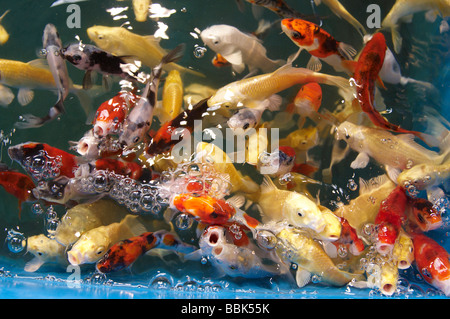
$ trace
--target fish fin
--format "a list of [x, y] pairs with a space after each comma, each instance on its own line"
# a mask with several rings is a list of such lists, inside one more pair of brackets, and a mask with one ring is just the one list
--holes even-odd
[[407, 23], [412, 23], [413, 18], [413, 14], [411, 14], [403, 16], [400, 20], [402, 21], [400, 22]]
[[260, 187], [260, 189], [261, 193], [265, 193], [272, 192], [278, 190], [278, 189], [272, 180], [269, 176], [264, 176], [264, 178]]
[[162, 64], [166, 64], [170, 63], [175, 62], [181, 59], [184, 53], [185, 49], [185, 44], [179, 44], [178, 46], [173, 49], [162, 58], [161, 62]]
[[202, 259], [203, 255], [203, 253], [201, 249], [198, 249], [191, 253], [185, 255], [184, 258], [186, 260], [197, 261]]
[[262, 17], [264, 13], [264, 8], [261, 6], [254, 4], [252, 4], [251, 9], [253, 15], [256, 20], [260, 20]]
[[224, 58], [228, 61], [234, 65], [239, 65], [243, 64], [242, 52], [238, 50], [228, 55], [223, 55]]
[[314, 4], [317, 6], [321, 4], [321, 0], [314, 0]]
[[279, 110], [282, 103], [282, 98], [280, 95], [274, 94], [267, 99], [263, 101], [265, 107], [263, 107], [263, 109], [267, 109], [271, 111], [277, 111]]
[[5, 11], [0, 18], [0, 24], [3, 19], [7, 14], [8, 13], [11, 11], [9, 9]]
[[398, 26], [394, 26], [396, 27], [391, 28], [392, 41], [394, 46], [394, 49], [395, 53], [399, 53], [401, 51], [402, 43], [402, 38], [399, 31]]
[[236, 4], [238, 8], [239, 11], [243, 13], [244, 11], [245, 13], [245, 6], [243, 0], [236, 0]]
[[122, 223], [128, 227], [130, 232], [133, 236], [138, 236], [147, 231], [144, 225], [138, 220], [139, 216], [135, 215], [128, 214], [121, 222]]
[[398, 176], [400, 175], [401, 171], [400, 169], [397, 169], [387, 165], [385, 166], [386, 172], [387, 174], [390, 179], [395, 183], [397, 183]]
[[31, 90], [27, 88], [20, 88], [17, 95], [18, 102], [23, 106], [25, 106], [27, 105], [33, 100], [34, 96], [34, 92]]
[[85, 72], [82, 82], [83, 89], [87, 90], [92, 88], [93, 85], [92, 80], [92, 71], [89, 70]]
[[356, 49], [354, 49], [351, 45], [341, 42], [340, 42], [337, 49], [339, 53], [343, 56], [344, 56], [345, 60], [352, 60], [352, 56], [353, 58], [357, 53]]
[[259, 186], [248, 176], [244, 176], [241, 180], [241, 184], [240, 189], [241, 191], [247, 194], [255, 193], [259, 190]]
[[342, 63], [343, 67], [349, 70], [352, 74], [354, 73], [356, 68], [357, 62], [352, 60], [343, 60]]
[[387, 89], [384, 84], [380, 76], [377, 76], [377, 77], [376, 81], [379, 86], [386, 90], [387, 90]]
[[47, 61], [46, 59], [38, 58], [39, 59], [32, 60], [26, 63], [33, 67], [37, 68], [46, 69], [44, 70], [49, 70], [49, 66]]
[[296, 274], [296, 282], [299, 288], [306, 286], [310, 281], [311, 277], [311, 273], [308, 271], [299, 267], [298, 268]]
[[322, 67], [322, 63], [321, 63], [320, 59], [312, 55], [306, 66], [306, 68], [307, 68], [315, 72], [319, 72], [320, 71]]
[[352, 162], [350, 166], [354, 169], [358, 169], [365, 168], [369, 162], [370, 160], [370, 158], [367, 153], [363, 152], [360, 152], [353, 162]]
[[372, 178], [367, 181], [362, 178], [359, 179], [359, 195], [362, 195], [368, 193], [384, 184], [385, 183], [389, 180], [388, 176], [385, 174], [383, 174]]
[[302, 51], [304, 49], [300, 48], [297, 51], [289, 56], [286, 62], [286, 65], [292, 65], [292, 64], [298, 57]]
[[337, 258], [338, 254], [337, 253], [337, 249], [336, 245], [331, 242], [327, 241], [323, 241], [322, 245], [323, 245], [324, 252], [331, 258]]
[[109, 91], [111, 87], [112, 81], [111, 77], [107, 75], [103, 75], [102, 78], [102, 85], [104, 89], [104, 90]]
[[[436, 19], [439, 12], [436, 10], [429, 10], [429, 11], [425, 13], [425, 18], [428, 22], [433, 23], [434, 23]], [[1, 17], [0, 20], [1, 22]]]
[[45, 262], [41, 259], [37, 257], [34, 257], [34, 258], [26, 263], [24, 269], [27, 272], [34, 272], [38, 270]]
[[241, 208], [245, 203], [245, 197], [242, 195], [235, 195], [230, 198], [226, 200], [229, 203], [238, 208]]
[[233, 71], [238, 72], [236, 73], [241, 73], [243, 72], [245, 68], [245, 64], [241, 63], [243, 64], [232, 64], [232, 67]]
[[77, 97], [80, 103], [80, 104], [84, 111], [87, 117], [86, 124], [91, 124], [93, 121], [95, 117], [96, 111], [93, 110], [92, 103], [92, 99], [90, 95], [86, 92], [83, 90], [76, 90], [74, 93]]
[[23, 115], [22, 116], [23, 122], [17, 122], [13, 125], [17, 128], [20, 129], [32, 128], [36, 128], [42, 126], [45, 122], [46, 121], [42, 118], [35, 116], [31, 114], [25, 114]]

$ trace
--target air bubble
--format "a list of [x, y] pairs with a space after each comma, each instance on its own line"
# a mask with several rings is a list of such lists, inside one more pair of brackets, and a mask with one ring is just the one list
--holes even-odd
[[42, 207], [39, 203], [34, 203], [36, 204], [33, 204], [31, 209], [33, 214], [40, 215], [44, 213], [44, 211]]
[[59, 220], [55, 219], [51, 219], [53, 220], [48, 220], [46, 223], [46, 229], [47, 235], [49, 238], [53, 238], [55, 237], [57, 228], [59, 224]]
[[202, 265], [203, 265], [207, 264], [208, 260], [206, 257], [202, 257], [200, 261]]
[[199, 58], [197, 59], [203, 58], [203, 57], [205, 54], [207, 50], [207, 48], [200, 46], [196, 46], [193, 51], [194, 57]]
[[266, 249], [273, 249], [276, 247], [278, 240], [276, 236], [271, 232], [267, 230], [262, 230], [257, 232], [256, 239], [259, 246]]
[[193, 221], [192, 217], [187, 214], [183, 214], [183, 213], [177, 216], [175, 220], [175, 225], [178, 229], [182, 230], [186, 230], [190, 228], [192, 226], [193, 222]]
[[12, 229], [8, 231], [6, 239], [8, 248], [10, 252], [15, 253], [20, 253], [25, 249], [26, 245], [26, 239], [23, 233], [21, 233]]

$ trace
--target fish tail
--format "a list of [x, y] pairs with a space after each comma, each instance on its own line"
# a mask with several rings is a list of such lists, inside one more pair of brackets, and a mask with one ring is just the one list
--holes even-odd
[[183, 43], [181, 44], [180, 44], [163, 57], [161, 61], [161, 64], [166, 64], [174, 62], [176, 62], [182, 58], [183, 56], [186, 45]]
[[46, 116], [42, 117], [38, 117], [31, 114], [26, 114], [22, 116], [24, 122], [16, 122], [15, 127], [20, 129], [33, 128], [41, 127], [41, 126], [57, 117], [61, 114], [65, 112], [65, 110], [62, 97], [60, 98], [54, 106], [50, 108], [49, 112]]

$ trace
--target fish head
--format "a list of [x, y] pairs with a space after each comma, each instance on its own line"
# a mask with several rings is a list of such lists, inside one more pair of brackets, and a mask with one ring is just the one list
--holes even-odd
[[87, 34], [91, 41], [93, 41], [96, 45], [102, 49], [107, 51], [111, 51], [110, 47], [113, 43], [111, 33], [114, 32], [112, 28], [107, 27], [103, 26], [92, 26], [86, 30]]
[[[321, 238], [328, 241], [334, 241], [338, 240], [341, 236], [342, 229], [342, 225], [338, 217], [332, 213], [332, 212], [327, 209], [322, 211], [322, 217], [324, 218], [326, 225], [322, 232], [319, 233], [320, 238]], [[358, 238], [356, 238], [355, 242], [356, 242]]]
[[291, 140], [291, 146], [296, 149], [299, 150], [306, 151], [318, 144], [319, 138], [319, 136], [317, 127], [310, 127], [308, 128], [304, 128], [297, 130], [290, 134]]
[[424, 232], [437, 229], [441, 227], [443, 222], [441, 215], [436, 209], [432, 203], [426, 199], [420, 198], [412, 198], [411, 201], [412, 206], [411, 207], [412, 215], [415, 222], [420, 228]]
[[57, 257], [62, 254], [64, 250], [64, 246], [59, 243], [55, 240], [49, 238], [43, 234], [39, 234], [41, 235], [32, 236], [27, 239], [27, 251], [36, 257], [42, 260], [49, 260]]
[[292, 224], [297, 227], [306, 227], [311, 229], [320, 234], [325, 228], [327, 224], [321, 212], [315, 203], [306, 198], [304, 199], [299, 199], [298, 196], [289, 196], [285, 203], [284, 203], [287, 214]]
[[309, 46], [313, 44], [314, 40], [314, 30], [320, 30], [320, 27], [312, 23], [305, 20], [299, 19], [288, 18], [281, 21], [281, 27], [283, 32], [295, 43], [300, 47], [305, 46]]
[[347, 121], [345, 121], [338, 126], [335, 131], [335, 139], [338, 141], [342, 140], [344, 141], [349, 145], [353, 145], [358, 142], [361, 138], [363, 138], [362, 134], [359, 134], [358, 126], [354, 124]]
[[234, 47], [233, 43], [229, 41], [229, 33], [230, 29], [229, 26], [223, 25], [215, 25], [203, 30], [200, 34], [200, 36], [205, 45], [212, 49], [214, 52], [219, 53], [223, 56], [229, 54], [233, 51]]
[[317, 112], [321, 106], [322, 100], [322, 90], [319, 84], [314, 82], [303, 85], [297, 94], [294, 100], [294, 103], [301, 116], [302, 114], [308, 114], [312, 111]]
[[[86, 158], [98, 158], [99, 156], [99, 151], [100, 153], [99, 146], [100, 140], [96, 138], [94, 134], [94, 130], [89, 130], [77, 143], [76, 141], [75, 149], [80, 155]], [[103, 125], [99, 123], [98, 125]], [[95, 125], [94, 128], [95, 130]]]
[[110, 242], [108, 237], [99, 230], [99, 228], [95, 228], [83, 234], [77, 242], [73, 245], [71, 249], [67, 254], [69, 263], [73, 265], [79, 265], [84, 264], [95, 263], [102, 258], [107, 251], [110, 247]]
[[199, 245], [202, 250], [204, 254], [212, 255], [214, 248], [218, 247], [217, 253], [221, 248], [221, 247], [227, 243], [226, 233], [226, 229], [221, 226], [208, 226], [203, 233], [200, 238]]
[[235, 132], [240, 132], [244, 134], [251, 128], [255, 128], [258, 123], [260, 119], [259, 112], [255, 112], [255, 110], [248, 108], [243, 108], [238, 110], [238, 112], [233, 115], [227, 122], [228, 126]]
[[60, 176], [59, 178], [47, 180], [48, 181], [40, 181], [37, 185], [32, 191], [35, 198], [45, 200], [50, 202], [57, 203], [65, 204], [68, 198], [70, 198], [70, 188], [69, 184], [71, 179], [65, 176]]
[[118, 143], [123, 149], [127, 148], [131, 148], [137, 144], [142, 141], [144, 135], [150, 127], [150, 123], [144, 121], [136, 123], [130, 121], [126, 121], [122, 132], [119, 137]]
[[43, 36], [43, 47], [46, 48], [49, 46], [55, 46], [59, 48], [62, 48], [62, 42], [57, 31], [56, 27], [52, 24], [51, 25], [50, 23], [45, 26]]
[[272, 153], [262, 153], [258, 158], [257, 168], [261, 172], [273, 175], [280, 176], [284, 175], [290, 172], [294, 166], [295, 162], [295, 151], [292, 147], [288, 146], [281, 146]]
[[71, 44], [65, 48], [64, 47], [61, 51], [62, 56], [69, 62], [75, 66], [81, 69], [85, 69], [87, 70], [90, 66], [90, 58], [86, 51], [84, 49], [83, 44], [79, 43], [73, 43], [75, 44]]

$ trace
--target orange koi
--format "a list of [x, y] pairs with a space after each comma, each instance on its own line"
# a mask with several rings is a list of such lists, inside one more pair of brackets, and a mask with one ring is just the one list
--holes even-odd
[[433, 204], [429, 200], [421, 198], [409, 198], [409, 202], [408, 217], [423, 233], [428, 231], [437, 229], [442, 226], [443, 223], [441, 215], [435, 208]]
[[127, 162], [119, 159], [106, 158], [100, 159], [95, 161], [95, 168], [98, 170], [108, 170], [120, 175], [126, 176], [136, 180], [140, 179], [144, 172], [144, 168], [136, 162]]
[[349, 251], [354, 255], [359, 255], [365, 248], [364, 242], [358, 236], [356, 231], [348, 222], [345, 218], [338, 217], [342, 225], [340, 238], [336, 241], [332, 243], [337, 247], [341, 245], [349, 246]]
[[444, 292], [446, 296], [450, 296], [450, 260], [449, 262], [450, 255], [442, 246], [432, 239], [422, 234], [413, 234], [414, 255], [417, 268], [426, 282], [439, 289]]
[[20, 219], [21, 215], [22, 203], [24, 202], [35, 201], [36, 199], [31, 191], [36, 187], [33, 181], [29, 176], [22, 173], [11, 170], [4, 164], [0, 164], [0, 184], [5, 190], [5, 191], [14, 196], [18, 199], [19, 217]]

